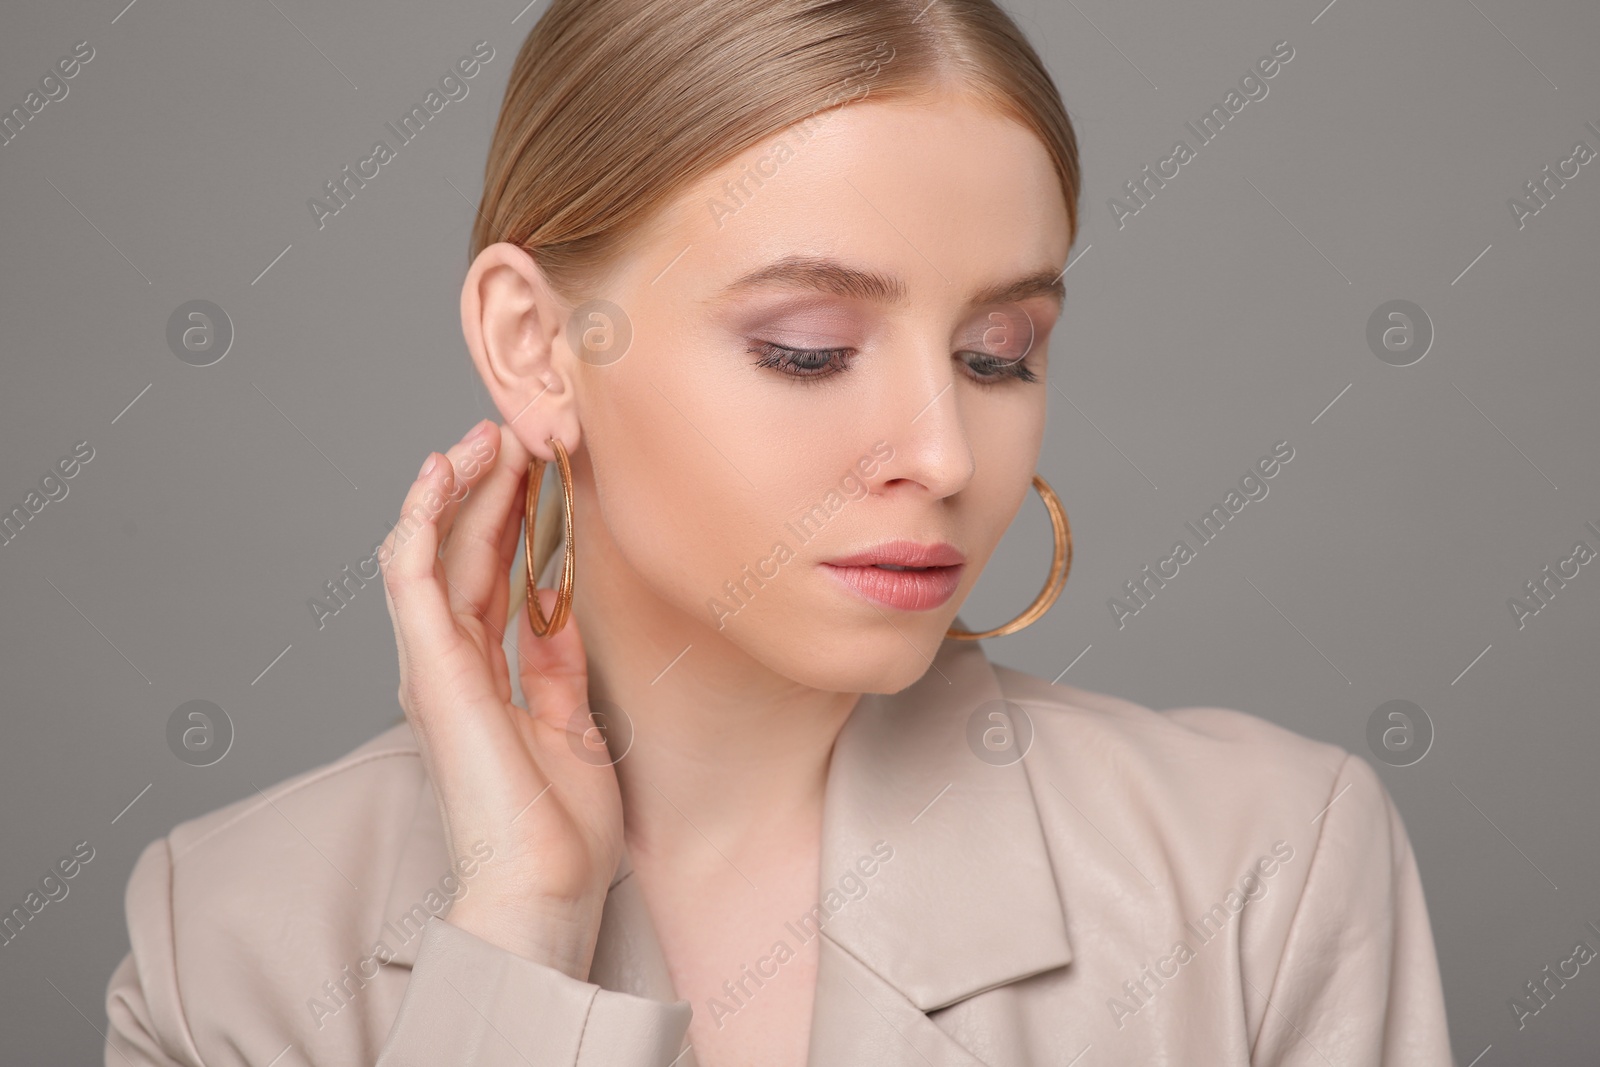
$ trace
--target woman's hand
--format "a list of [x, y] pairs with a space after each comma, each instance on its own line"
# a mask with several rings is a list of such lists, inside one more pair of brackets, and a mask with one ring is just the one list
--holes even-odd
[[[485, 843], [494, 850], [450, 912], [447, 920], [497, 945], [586, 981], [607, 891], [623, 847], [621, 803], [615, 771], [587, 714], [588, 667], [574, 617], [554, 637], [534, 637], [525, 611], [518, 613], [519, 672], [528, 709], [514, 705], [499, 623], [507, 616], [510, 570], [520, 536], [528, 453], [515, 436], [487, 419], [417, 477], [379, 557], [399, 652], [399, 696], [439, 802], [452, 863], [476, 862]], [[547, 619], [554, 606], [554, 590], [538, 590]]]

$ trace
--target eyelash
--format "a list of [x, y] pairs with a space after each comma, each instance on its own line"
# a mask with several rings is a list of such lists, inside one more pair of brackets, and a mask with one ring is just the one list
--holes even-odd
[[[850, 348], [799, 349], [768, 342], [755, 341], [751, 343], [750, 352], [759, 356], [757, 366], [772, 368], [788, 377], [805, 380], [820, 380], [838, 374], [840, 370], [791, 369], [801, 365], [799, 359], [828, 357], [825, 367], [834, 363], [835, 357], [850, 352]], [[974, 374], [972, 379], [986, 387], [997, 385], [1006, 380], [1033, 382], [1039, 380], [1023, 359], [1009, 362], [981, 353], [972, 353], [978, 357], [977, 364], [1002, 368], [1000, 373], [986, 375]], [[966, 363], [969, 368], [974, 364]]]

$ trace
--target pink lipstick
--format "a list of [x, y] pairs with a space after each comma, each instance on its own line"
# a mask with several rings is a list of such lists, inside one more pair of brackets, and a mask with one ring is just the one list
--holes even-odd
[[948, 543], [923, 544], [897, 539], [848, 556], [828, 561], [822, 564], [842, 582], [864, 598], [889, 607], [909, 611], [926, 611], [944, 604], [956, 590], [964, 570], [965, 556]]

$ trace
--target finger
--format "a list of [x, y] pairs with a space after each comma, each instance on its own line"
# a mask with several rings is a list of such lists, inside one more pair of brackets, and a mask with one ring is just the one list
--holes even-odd
[[[527, 480], [527, 455], [514, 435], [503, 430], [502, 463], [519, 472], [512, 496], [512, 504], [503, 520], [498, 549], [498, 569], [494, 578], [484, 618], [486, 625], [499, 626], [509, 620], [508, 609], [513, 597], [525, 591], [526, 581], [519, 576], [520, 588], [511, 588], [510, 575], [519, 545], [523, 543], [522, 531], [525, 509], [523, 505]], [[505, 656], [501, 656], [495, 662], [498, 679], [502, 685], [507, 704], [511, 702], [511, 679]], [[503, 645], [515, 646], [515, 637], [508, 642], [505, 631], [497, 630], [497, 635]], [[517, 628], [507, 625], [505, 629], [515, 636]]]
[[[450, 613], [437, 557], [439, 534], [437, 522], [450, 469], [447, 459], [438, 453], [430, 453], [428, 469], [413, 482], [403, 503], [400, 518], [384, 540], [381, 553], [385, 595], [395, 630], [401, 665], [400, 702], [419, 729], [425, 731], [433, 709], [458, 701], [470, 704], [498, 703], [493, 677], [481, 649], [463, 636]], [[437, 689], [447, 684], [453, 691], [448, 697]]]
[[506, 620], [510, 589], [508, 580], [522, 526], [525, 483], [529, 454], [515, 435], [503, 427], [496, 427], [500, 448], [494, 455], [496, 466], [462, 503], [455, 527], [442, 548], [451, 609], [465, 626], [469, 619], [493, 635], [492, 646], [486, 634], [483, 643], [502, 704], [512, 703], [511, 675], [507, 662]]
[[[572, 711], [588, 698], [588, 668], [576, 618], [570, 615], [562, 630], [552, 635], [540, 637], [533, 632], [528, 610], [519, 612], [517, 647], [519, 675], [530, 715], [556, 728], [567, 729]], [[552, 589], [537, 589], [537, 594], [546, 619], [553, 613], [557, 592]]]
[[494, 467], [495, 451], [494, 436], [499, 430], [492, 420], [482, 419], [444, 453], [450, 461], [450, 468], [445, 474], [444, 500], [438, 518], [441, 548], [448, 546], [459, 511]]
[[[509, 508], [500, 535], [499, 551], [500, 555], [499, 572], [506, 580], [496, 582], [494, 588], [495, 594], [491, 607], [492, 617], [498, 620], [508, 620], [508, 608], [512, 598], [525, 594], [526, 583], [523, 579], [519, 588], [511, 588], [509, 576], [519, 548], [524, 545], [523, 527], [526, 514], [527, 479], [532, 456], [516, 435], [503, 428], [502, 437], [502, 462], [519, 471], [519, 482], [513, 494], [513, 506]], [[515, 627], [508, 627], [515, 633]]]
[[[502, 427], [502, 439], [501, 462], [517, 472], [521, 482], [513, 497], [514, 501], [525, 501], [526, 480], [532, 456], [516, 435], [510, 432], [508, 427]], [[512, 508], [506, 518], [506, 524], [501, 535], [500, 551], [501, 557], [501, 573], [509, 573], [521, 540], [521, 524], [525, 517], [525, 508]]]
[[521, 519], [519, 488], [525, 480], [524, 472], [511, 462], [501, 443], [516, 439], [492, 423], [483, 440], [494, 449], [483, 463], [493, 465], [460, 505], [442, 550], [445, 570], [450, 579], [449, 592], [451, 607], [458, 614], [481, 618], [498, 632], [505, 615], [503, 606], [498, 617], [491, 610], [496, 592], [506, 585], [509, 560], [502, 564], [502, 547], [511, 518]]
[[[435, 628], [438, 622], [416, 614], [412, 605], [425, 606], [433, 583], [438, 544], [438, 535], [434, 520], [442, 504], [442, 494], [439, 489], [443, 456], [431, 451], [402, 502], [399, 516], [380, 546], [378, 555], [383, 575], [385, 592], [397, 630], [397, 637], [404, 637], [408, 632], [437, 639], [442, 636], [436, 629], [417, 628], [421, 623]], [[405, 642], [401, 643], [401, 654], [406, 654]], [[401, 616], [402, 603], [407, 612]]]

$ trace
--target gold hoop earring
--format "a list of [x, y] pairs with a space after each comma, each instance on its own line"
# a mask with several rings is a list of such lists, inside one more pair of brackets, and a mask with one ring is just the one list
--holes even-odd
[[536, 636], [547, 637], [560, 631], [570, 616], [575, 574], [574, 500], [570, 463], [567, 451], [559, 439], [552, 437], [547, 440], [555, 453], [563, 494], [564, 556], [555, 603], [550, 620], [545, 619], [538, 599], [533, 564], [535, 517], [546, 461], [535, 456], [529, 464], [525, 511], [524, 547], [527, 564], [527, 608], [531, 628]]
[[959, 631], [952, 627], [945, 636], [953, 639], [970, 640], [1006, 635], [1019, 631], [1042, 617], [1059, 597], [1070, 569], [1073, 551], [1071, 532], [1066, 513], [1056, 494], [1042, 477], [1035, 473], [1032, 481], [1033, 487], [1037, 490], [1049, 514], [1053, 529], [1054, 540], [1053, 557], [1050, 572], [1044, 587], [1029, 606], [1013, 620], [998, 627], [982, 632]]

